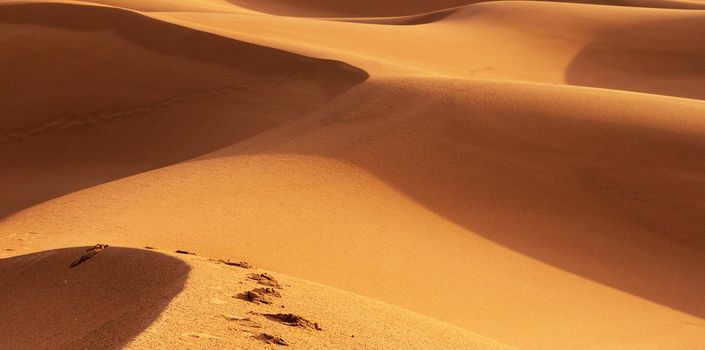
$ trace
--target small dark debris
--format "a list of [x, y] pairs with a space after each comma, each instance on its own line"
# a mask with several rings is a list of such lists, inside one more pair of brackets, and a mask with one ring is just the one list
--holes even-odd
[[276, 288], [281, 289], [282, 287], [272, 276], [266, 273], [263, 273], [259, 274], [251, 274], [247, 277], [250, 279], [258, 282], [259, 284], [267, 286]]
[[229, 321], [235, 321], [239, 323], [240, 325], [252, 328], [261, 328], [261, 325], [257, 322], [248, 317], [243, 318], [232, 315], [224, 315], [224, 318]]
[[258, 276], [260, 277], [267, 280], [274, 281], [274, 278], [270, 275], [266, 273], [263, 273]]
[[187, 251], [185, 250], [176, 250], [176, 253], [181, 254], [192, 255], [196, 255], [196, 253]]
[[229, 260], [222, 260], [222, 259], [218, 261], [226, 265], [239, 267], [245, 269], [251, 269], [254, 267], [248, 263], [243, 261], [237, 262], [232, 262]]
[[86, 253], [71, 263], [70, 268], [73, 268], [90, 259], [96, 255], [98, 253], [106, 249], [109, 246], [106, 244], [98, 244], [94, 246], [85, 250]]
[[283, 338], [271, 335], [267, 333], [261, 333], [260, 335], [256, 337], [258, 339], [263, 341], [268, 344], [274, 344], [286, 346], [289, 346], [288, 342], [286, 342]]
[[271, 304], [272, 300], [266, 296], [252, 291], [248, 291], [237, 295], [238, 298], [241, 299], [254, 303], [259, 304], [259, 303], [266, 304]]
[[274, 303], [270, 297], [274, 297], [281, 298], [281, 294], [272, 288], [257, 288], [240, 294], [235, 297], [254, 303], [271, 304]]
[[156, 249], [154, 247], [150, 246], [145, 246], [144, 249], [152, 250]]
[[257, 288], [252, 291], [262, 294], [264, 294], [269, 295], [274, 297], [281, 298], [281, 294], [276, 290], [272, 288]]
[[5, 251], [16, 251], [14, 249], [10, 248], [6, 248]]
[[284, 314], [281, 313], [277, 314], [261, 314], [265, 317], [271, 320], [279, 322], [286, 325], [297, 327], [307, 328], [314, 329], [319, 331], [322, 330], [318, 323], [310, 321], [300, 316], [293, 314]]

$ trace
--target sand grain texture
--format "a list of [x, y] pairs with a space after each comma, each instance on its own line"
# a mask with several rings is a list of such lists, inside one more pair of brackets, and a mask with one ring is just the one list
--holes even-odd
[[[7, 78], [0, 82], [0, 195], [0, 281], [11, 297], [2, 299], [12, 311], [8, 320], [32, 325], [47, 321], [20, 310], [37, 298], [54, 314], [80, 314], [34, 334], [32, 326], [6, 335], [13, 345], [30, 338], [36, 348], [92, 341], [108, 347], [190, 349], [284, 347], [314, 349], [360, 348], [477, 349], [695, 349], [705, 343], [705, 235], [705, 44], [705, 2], [693, 0], [515, 1], [399, 1], [99, 0], [91, 2], [0, 1], [0, 66]], [[59, 271], [58, 260], [80, 251], [52, 249], [105, 242], [111, 246], [65, 274], [90, 274], [108, 289], [120, 280], [126, 294], [106, 298], [117, 307], [94, 312], [76, 304], [68, 290], [55, 287], [37, 271]], [[246, 295], [264, 286], [246, 276], [264, 273], [277, 279], [276, 293]], [[262, 315], [295, 314], [321, 327], [293, 327]], [[122, 308], [132, 305], [142, 322], [123, 327]], [[144, 270], [136, 279], [118, 264], [124, 259]], [[93, 317], [111, 320], [104, 329], [80, 320]], [[218, 263], [243, 260], [263, 270]], [[163, 293], [162, 303], [146, 304], [152, 293]], [[178, 249], [199, 255], [161, 255]], [[159, 274], [167, 261], [179, 267]]]
[[190, 269], [187, 264], [177, 259], [160, 254], [134, 249], [111, 247], [74, 268], [68, 268], [72, 261], [85, 253], [85, 248], [67, 248], [24, 255], [0, 260], [0, 334], [3, 349], [81, 349], [90, 348], [119, 349], [140, 333], [156, 319], [172, 298], [182, 290]]

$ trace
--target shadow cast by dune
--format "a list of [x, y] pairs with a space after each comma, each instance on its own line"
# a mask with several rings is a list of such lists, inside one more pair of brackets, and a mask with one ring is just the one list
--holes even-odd
[[625, 26], [619, 30], [604, 32], [598, 35], [596, 39], [580, 51], [572, 60], [565, 73], [566, 83], [575, 85], [590, 86], [698, 99], [705, 99], [705, 46], [701, 40], [705, 35], [705, 14], [684, 12], [679, 18], [675, 19], [671, 16], [661, 20], [656, 19], [644, 20], [636, 26]]
[[[311, 124], [260, 143], [234, 155], [290, 154], [329, 158], [364, 170], [437, 216], [532, 259], [602, 284], [705, 319], [705, 303], [699, 287], [705, 284], [705, 238], [701, 233], [705, 199], [705, 142], [692, 119], [679, 117], [701, 115], [704, 108], [696, 101], [536, 84], [420, 79], [393, 84], [388, 81], [367, 83], [335, 103]], [[205, 152], [218, 144], [232, 144], [278, 125], [278, 119], [233, 134], [243, 123], [228, 124], [234, 107], [277, 117], [308, 112], [334, 97], [326, 91], [345, 91], [367, 77], [359, 70], [337, 63], [323, 73], [315, 66], [294, 74], [280, 68], [296, 58], [277, 53], [271, 63], [229, 63], [225, 57], [270, 57], [258, 51], [232, 49], [235, 56], [212, 56], [188, 52], [167, 32], [166, 44], [134, 35], [143, 30], [159, 33], [150, 21], [142, 30], [120, 29], [103, 30], [103, 24], [79, 14], [63, 13], [80, 18], [75, 25], [50, 16], [21, 23], [81, 32], [112, 32], [150, 53], [160, 53], [148, 67], [170, 66], [164, 63], [175, 57], [181, 59], [179, 67], [199, 73], [180, 76], [191, 87], [201, 73], [211, 77], [198, 86], [209, 90], [214, 82], [237, 80], [249, 88], [232, 103], [214, 104], [227, 112], [210, 127], [194, 132], [201, 124], [188, 123], [190, 113], [179, 113], [185, 122], [167, 118], [95, 131], [105, 123], [94, 123], [90, 136], [63, 131], [46, 138], [28, 137], [5, 146], [8, 157], [36, 163], [8, 163], [9, 183], [29, 183], [22, 191], [48, 185], [32, 198], [7, 197], [10, 204], [29, 203], [58, 194], [165, 164], [165, 154], [174, 161]], [[206, 169], [222, 176], [213, 188], [203, 184], [211, 179], [200, 163], [183, 172], [152, 173], [148, 183], [130, 182], [129, 191], [155, 190], [154, 197], [133, 206], [123, 198], [145, 199], [140, 194], [106, 191], [112, 198], [86, 202], [111, 207], [103, 213], [118, 213], [126, 227], [135, 219], [166, 226], [174, 216], [194, 213], [190, 224], [197, 226], [202, 222], [233, 223], [240, 209], [231, 204], [241, 193], [227, 189], [238, 180], [235, 168]], [[590, 54], [569, 71], [573, 84], [590, 85], [593, 78], [604, 86], [629, 90], [641, 87], [636, 81], [659, 83], [656, 73], [665, 59], [659, 54], [629, 68], [621, 62], [624, 51]], [[274, 216], [303, 206], [298, 196], [327, 178], [313, 175], [308, 183], [299, 183], [291, 197], [277, 197], [277, 190], [286, 193], [292, 189], [273, 186], [251, 186], [275, 204], [269, 213]], [[291, 221], [309, 221], [318, 225], [310, 236], [319, 241], [327, 238], [318, 234], [329, 215], [338, 221], [340, 213], [309, 209]], [[400, 252], [399, 247], [375, 246], [375, 255], [384, 256], [387, 249], [415, 268], [425, 264], [444, 269], [435, 261], [416, 260], [412, 250]], [[606, 82], [607, 76], [586, 74], [596, 69], [579, 67], [586, 62], [604, 68], [616, 62], [627, 78]], [[48, 205], [48, 215], [60, 216], [54, 223], [67, 222], [68, 215], [92, 209], [71, 203], [78, 196], [69, 198], [59, 210]], [[245, 104], [258, 96], [293, 96], [274, 110], [264, 107], [270, 99], [245, 109]], [[451, 281], [436, 279], [437, 284], [448, 283], [448, 295], [461, 303], [469, 284], [456, 288]], [[350, 260], [365, 249], [363, 241], [336, 248]], [[648, 88], [643, 91], [668, 94], [699, 93], [697, 82], [686, 89], [683, 84], [664, 92]], [[283, 180], [276, 166], [250, 159], [258, 171], [275, 173], [275, 181]], [[43, 171], [36, 175], [38, 164], [68, 164], [68, 172]], [[381, 204], [377, 219], [382, 233], [390, 219]], [[136, 167], [136, 156], [144, 156], [143, 150], [157, 148], [151, 159]], [[267, 204], [247, 198], [254, 217]], [[147, 128], [136, 144], [117, 141], [134, 135]], [[342, 203], [334, 188], [320, 196]], [[83, 269], [101, 261], [102, 253], [76, 268]], [[129, 13], [128, 27], [147, 19]], [[223, 223], [213, 235], [233, 236]], [[15, 23], [26, 14], [5, 16], [5, 23]], [[138, 219], [136, 213], [150, 210], [164, 222], [147, 215]], [[638, 54], [628, 53], [628, 61], [650, 53], [639, 48]], [[449, 297], [428, 304], [448, 308]], [[449, 312], [442, 316], [465, 322], [464, 316]], [[343, 86], [327, 86], [340, 73]], [[191, 143], [205, 138], [223, 141], [207, 144]], [[139, 225], [121, 229], [132, 233], [145, 229]], [[301, 91], [316, 91], [315, 97], [295, 94]], [[325, 83], [314, 79], [302, 85], [301, 80], [319, 76]], [[79, 181], [63, 184], [79, 172]], [[98, 146], [106, 139], [114, 148]], [[422, 228], [414, 234], [435, 234]], [[12, 167], [26, 170], [13, 176]], [[432, 255], [441, 260], [443, 254], [435, 250]], [[474, 258], [470, 249], [461, 257]], [[288, 84], [272, 91], [282, 80]], [[286, 250], [281, 255], [302, 253]], [[183, 62], [200, 63], [191, 68]], [[189, 189], [189, 180], [199, 183]], [[19, 219], [30, 221], [31, 213]], [[199, 192], [200, 185], [211, 191]]]
[[332, 20], [356, 23], [361, 23], [385, 25], [398, 25], [407, 26], [428, 24], [440, 21], [452, 15], [458, 11], [458, 7], [449, 9], [437, 11], [416, 15], [396, 17], [362, 18], [338, 19], [330, 19]]
[[74, 268], [69, 267], [72, 261], [84, 253], [85, 249], [80, 247], [47, 251], [0, 260], [0, 342], [5, 349], [119, 349], [149, 326], [183, 288], [190, 269], [187, 264], [177, 259], [158, 253], [142, 250], [114, 247], [110, 247]]
[[[552, 98], [517, 90], [514, 101], [523, 107], [516, 113], [516, 106], [495, 106], [493, 111], [454, 109], [452, 99], [430, 110], [444, 110], [445, 122], [406, 120], [424, 133], [410, 134], [396, 141], [407, 146], [395, 148], [401, 152], [374, 162], [354, 151], [346, 160], [371, 172], [431, 210], [476, 233], [523, 254], [597, 282], [690, 314], [705, 319], [705, 300], [701, 288], [705, 283], [705, 237], [702, 233], [705, 219], [705, 162], [701, 162], [705, 149], [705, 141], [686, 133], [655, 126], [615, 122], [599, 116], [606, 111], [580, 104], [582, 111], [534, 112], [552, 103]], [[619, 106], [619, 97], [606, 95], [602, 103]], [[389, 149], [380, 143], [367, 150]], [[638, 120], [639, 112], [623, 112]], [[610, 113], [612, 119], [617, 121], [622, 115]], [[666, 109], [651, 109], [651, 113], [660, 113]], [[395, 130], [403, 130], [405, 125], [399, 124]], [[637, 101], [624, 102], [636, 105]]]
[[[326, 1], [322, 0], [270, 0], [266, 1], [256, 0], [227, 0], [231, 3], [254, 10], [277, 15], [311, 17], [339, 17], [343, 18], [416, 16], [420, 14], [432, 12], [442, 13], [445, 9], [485, 2], [500, 1], [505, 0], [438, 0], [434, 1], [408, 0], [402, 3], [392, 1], [386, 2], [367, 0]], [[705, 4], [658, 0], [541, 0], [551, 2], [580, 3], [620, 6], [684, 9], [705, 9]], [[395, 20], [390, 18], [390, 22], [385, 20], [382, 24], [390, 24]], [[424, 19], [429, 21], [433, 16]], [[393, 23], [397, 24], [409, 24], [407, 23]]]
[[1, 185], [0, 217], [57, 196], [194, 157], [247, 138], [288, 121], [302, 117], [328, 100], [367, 79], [366, 72], [340, 62], [307, 57], [194, 30], [115, 8], [81, 5], [39, 3], [41, 4], [0, 4], [0, 68], [5, 76], [0, 81], [0, 109], [4, 113], [0, 125], [0, 167], [4, 180]]
[[255, 0], [228, 0], [230, 3], [257, 11], [279, 15], [313, 17], [382, 17], [414, 15], [446, 9], [478, 2], [478, 0], [446, 0], [438, 1], [408, 0], [403, 3], [368, 0], [356, 1], [339, 1], [335, 2], [322, 0], [306, 0], [302, 1], [282, 0], [261, 1]]
[[[462, 83], [428, 81], [429, 86], [446, 91], [440, 98], [426, 96], [424, 90], [394, 87], [394, 94], [370, 88], [377, 97], [376, 105], [397, 105], [395, 112], [382, 118], [360, 113], [352, 105], [372, 98], [362, 93], [339, 105], [329, 119], [324, 118], [298, 138], [290, 135], [282, 153], [321, 156], [362, 168], [430, 210], [475, 233], [527, 256], [594, 281], [705, 319], [705, 301], [701, 289], [705, 282], [705, 238], [702, 234], [705, 218], [705, 163], [700, 161], [705, 153], [705, 140], [686, 129], [670, 128], [665, 124], [644, 118], [643, 109], [610, 109], [602, 106], [647, 106], [649, 116], [668, 112], [694, 116], [703, 106], [685, 104], [680, 107], [642, 96], [624, 97], [607, 92], [565, 91], [560, 87], [531, 87], [503, 83], [481, 84], [465, 90]], [[427, 99], [430, 103], [420, 110], [416, 105], [405, 106], [398, 101]], [[254, 148], [244, 154], [274, 154], [276, 150], [259, 151]], [[502, 94], [512, 95], [512, 104], [502, 103]], [[570, 108], [558, 101], [562, 99], [573, 101]], [[473, 100], [460, 98], [471, 91]], [[318, 140], [336, 140], [324, 146]]]
[[325, 91], [334, 96], [350, 87], [344, 83], [355, 84], [366, 78], [366, 72], [338, 61], [311, 58], [276, 49], [239, 41], [157, 20], [137, 13], [121, 9], [97, 6], [48, 3], [38, 4], [13, 4], [0, 6], [0, 23], [34, 25], [84, 32], [113, 32], [128, 41], [148, 50], [174, 57], [180, 57], [194, 62], [216, 64], [236, 70], [251, 76], [267, 76], [279, 74], [295, 75], [302, 78], [312, 78], [324, 74], [339, 73], [340, 81], [327, 80], [319, 82], [330, 86]]

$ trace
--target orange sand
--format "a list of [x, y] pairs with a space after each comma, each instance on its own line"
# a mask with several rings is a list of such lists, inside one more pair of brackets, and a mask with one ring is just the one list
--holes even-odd
[[[71, 348], [81, 343], [99, 347], [206, 349], [270, 347], [259, 336], [265, 331], [286, 338], [292, 348], [545, 349], [695, 349], [705, 343], [705, 235], [705, 44], [705, 0], [633, 0], [554, 2], [514, 1], [396, 1], [98, 0], [90, 2], [0, 1], [0, 64], [6, 77], [0, 83], [0, 175], [0, 308], [13, 310], [0, 318], [0, 336], [12, 348]], [[251, 271], [215, 263], [207, 257], [246, 260], [286, 282], [277, 305], [256, 305], [231, 297], [257, 285], [246, 277]], [[278, 324], [256, 313], [297, 312], [324, 325], [323, 332]], [[111, 247], [73, 270], [67, 266], [81, 250], [52, 250], [108, 242]], [[48, 282], [43, 273], [71, 278], [81, 292]], [[198, 256], [162, 255], [179, 249], [194, 251]], [[60, 318], [50, 327], [43, 311]], [[251, 320], [228, 321], [228, 314]], [[133, 248], [158, 247], [153, 253]]]

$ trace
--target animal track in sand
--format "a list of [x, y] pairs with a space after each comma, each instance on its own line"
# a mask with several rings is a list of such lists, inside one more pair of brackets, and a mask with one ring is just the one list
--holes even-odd
[[213, 335], [205, 333], [188, 332], [181, 335], [185, 336], [200, 339], [204, 339], [215, 340], [222, 339], [224, 338]]
[[[254, 338], [268, 344], [284, 346], [291, 346], [289, 342], [274, 333], [255, 317], [262, 317], [268, 320], [277, 322], [283, 325], [309, 330], [323, 331], [320, 325], [301, 316], [291, 313], [264, 313], [251, 310], [246, 312], [254, 317], [241, 316], [230, 314], [223, 314], [219, 316], [235, 326], [229, 329], [249, 334]], [[281, 290], [285, 288], [271, 274], [264, 273], [251, 273], [246, 276], [247, 279], [263, 286], [240, 293], [231, 297], [244, 300], [254, 304], [270, 307], [275, 304], [273, 298], [282, 298]], [[249, 264], [242, 262], [232, 262], [221, 259], [206, 259], [215, 264], [223, 264], [247, 269], [252, 268]], [[201, 339], [222, 339], [205, 333], [183, 333], [184, 336]], [[212, 298], [207, 302], [217, 305], [223, 305], [230, 304], [226, 301], [218, 298]], [[177, 251], [178, 254], [196, 255], [188, 251]]]
[[307, 328], [316, 330], [321, 331], [322, 329], [318, 323], [310, 321], [300, 316], [291, 313], [287, 314], [277, 313], [279, 314], [260, 314], [270, 320], [271, 320], [290, 326], [296, 327]]
[[276, 84], [282, 82], [285, 78], [261, 80], [256, 81], [248, 81], [240, 84], [227, 87], [199, 90], [172, 96], [161, 100], [155, 101], [150, 104], [119, 110], [104, 112], [98, 112], [75, 116], [67, 116], [48, 121], [42, 124], [19, 130], [14, 130], [8, 133], [0, 134], [0, 146], [2, 146], [16, 140], [23, 140], [34, 136], [40, 134], [54, 130], [64, 130], [72, 128], [95, 124], [102, 121], [139, 116], [148, 113], [174, 105], [188, 103], [194, 100], [212, 97], [223, 96], [227, 96], [240, 91], [257, 86], [263, 86], [267, 84]]
[[281, 289], [283, 288], [274, 277], [266, 273], [263, 273], [259, 274], [251, 274], [247, 277], [251, 280], [255, 281], [260, 284], [263, 285], [275, 288]]
[[240, 325], [247, 327], [254, 328], [261, 328], [262, 326], [259, 322], [255, 321], [248, 317], [240, 317], [232, 315], [226, 315], [228, 314], [222, 316], [227, 320], [232, 322], [236, 322]]
[[288, 346], [289, 344], [283, 338], [279, 337], [266, 333], [262, 333], [255, 337], [255, 338], [263, 341], [268, 344], [275, 344], [279, 345]]
[[228, 261], [221, 259], [217, 260], [218, 263], [221, 263], [226, 265], [239, 267], [245, 269], [251, 269], [254, 267], [248, 263], [243, 261], [237, 262], [231, 262], [230, 260], [226, 260]]
[[257, 304], [273, 304], [272, 297], [281, 298], [281, 294], [273, 288], [257, 288], [237, 295], [234, 297], [244, 300]]

